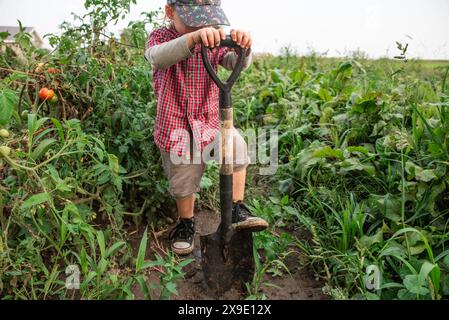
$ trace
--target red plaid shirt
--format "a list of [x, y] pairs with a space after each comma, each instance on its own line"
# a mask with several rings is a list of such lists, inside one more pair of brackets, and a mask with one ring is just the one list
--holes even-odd
[[[220, 127], [219, 118], [219, 89], [208, 74], [202, 62], [201, 45], [196, 45], [193, 51], [193, 57], [180, 62], [164, 70], [153, 68], [153, 83], [157, 101], [157, 114], [154, 135], [155, 144], [162, 150], [168, 152], [177, 152], [180, 156], [188, 154], [190, 149], [188, 142], [191, 134], [201, 152], [207, 144], [213, 141]], [[174, 28], [160, 28], [151, 33], [147, 43], [147, 48], [175, 39], [181, 36]], [[228, 48], [219, 48], [213, 53], [208, 49], [209, 58], [216, 71], [224, 56], [228, 52]], [[186, 132], [190, 134], [181, 134]]]

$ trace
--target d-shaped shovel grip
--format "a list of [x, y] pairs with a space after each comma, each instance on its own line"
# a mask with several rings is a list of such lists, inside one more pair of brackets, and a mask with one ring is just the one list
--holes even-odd
[[221, 41], [220, 46], [221, 47], [235, 48], [237, 52], [238, 56], [238, 60], [236, 65], [231, 75], [228, 80], [224, 82], [220, 79], [212, 66], [207, 53], [208, 48], [203, 43], [201, 49], [202, 59], [205, 67], [210, 76], [220, 89], [225, 93], [230, 93], [232, 87], [238, 78], [243, 69], [244, 65], [244, 59], [246, 55], [247, 50], [240, 47], [237, 43], [233, 41], [229, 34], [226, 39]]

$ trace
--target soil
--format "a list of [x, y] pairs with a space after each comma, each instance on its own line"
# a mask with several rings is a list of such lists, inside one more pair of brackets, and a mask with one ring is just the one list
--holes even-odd
[[[248, 294], [243, 290], [233, 289], [222, 296], [217, 297], [209, 291], [203, 277], [201, 266], [200, 236], [215, 232], [220, 222], [220, 214], [209, 210], [202, 210], [195, 214], [196, 218], [196, 225], [197, 233], [195, 239], [195, 249], [192, 255], [182, 258], [191, 258], [195, 261], [184, 268], [185, 275], [184, 279], [177, 281], [178, 296], [173, 296], [173, 300], [243, 300]], [[263, 286], [261, 290], [269, 300], [325, 300], [329, 298], [322, 293], [323, 283], [316, 280], [308, 270], [299, 268], [300, 253], [296, 253], [288, 256], [284, 262], [290, 271], [291, 276], [285, 272], [283, 276], [272, 277], [271, 274], [266, 273], [262, 282], [271, 284], [268, 286]], [[166, 231], [162, 232], [149, 234], [149, 239], [147, 251], [147, 259], [153, 259], [156, 253], [163, 254], [169, 247], [168, 231], [174, 226], [170, 226]], [[144, 226], [139, 232], [134, 234], [132, 242], [136, 253], [143, 233]], [[160, 283], [156, 272], [149, 272], [147, 280], [151, 283]], [[137, 286], [134, 290], [136, 299], [145, 299]], [[157, 289], [154, 295], [158, 296]]]

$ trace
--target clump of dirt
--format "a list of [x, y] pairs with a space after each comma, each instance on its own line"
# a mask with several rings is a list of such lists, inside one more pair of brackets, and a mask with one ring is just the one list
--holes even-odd
[[[249, 294], [244, 290], [233, 289], [222, 296], [218, 297], [210, 292], [205, 282], [201, 266], [201, 261], [200, 236], [209, 234], [216, 231], [220, 222], [220, 217], [219, 213], [207, 210], [202, 210], [196, 214], [196, 227], [197, 233], [195, 239], [195, 248], [193, 254], [185, 258], [190, 258], [195, 260], [184, 268], [185, 278], [177, 282], [177, 287], [179, 295], [172, 298], [176, 300], [240, 300], [245, 298]], [[323, 284], [315, 280], [313, 276], [306, 270], [299, 268], [298, 262], [300, 258], [300, 253], [292, 253], [284, 261], [291, 274], [286, 273], [281, 276], [272, 277], [269, 273], [265, 274], [262, 282], [270, 284], [270, 286], [263, 286], [261, 290], [269, 300], [323, 300], [328, 298], [322, 292]], [[149, 239], [149, 245], [147, 251], [147, 258], [151, 259], [162, 250], [167, 250], [169, 247], [168, 233], [172, 226], [170, 228], [158, 234], [152, 234], [160, 237], [156, 239]], [[135, 234], [133, 244], [136, 251], [138, 247], [143, 231]], [[159, 279], [153, 271], [148, 277], [148, 281], [154, 283], [158, 283]], [[138, 288], [134, 289], [137, 299], [144, 299]]]
[[269, 274], [265, 274], [264, 282], [275, 285], [277, 287], [263, 287], [262, 292], [271, 300], [327, 300], [328, 298], [322, 291], [323, 284], [316, 280], [314, 278], [312, 274], [306, 270], [300, 269], [298, 265], [299, 255], [296, 253], [288, 256], [284, 262], [292, 275], [286, 274], [282, 276], [273, 277]]

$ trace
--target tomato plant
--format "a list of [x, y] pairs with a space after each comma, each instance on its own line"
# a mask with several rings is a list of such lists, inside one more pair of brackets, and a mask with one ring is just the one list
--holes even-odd
[[[24, 56], [19, 59], [11, 50], [0, 51], [0, 126], [6, 128], [1, 130], [0, 153], [0, 291], [1, 299], [32, 299], [73, 298], [73, 292], [65, 290], [65, 282], [59, 280], [68, 265], [78, 265], [83, 278], [79, 292], [81, 298], [133, 299], [135, 285], [144, 285], [144, 271], [150, 267], [144, 253], [138, 257], [143, 265], [135, 265], [127, 229], [131, 224], [139, 226], [145, 219], [157, 226], [164, 210], [170, 210], [169, 206], [162, 207], [162, 203], [170, 204], [156, 147], [152, 144], [151, 137], [154, 120], [154, 95], [150, 87], [151, 70], [140, 55], [141, 48], [133, 45], [137, 41], [144, 44], [147, 33], [145, 27], [155, 14], [149, 14], [146, 23], [131, 24], [127, 33], [130, 44], [117, 46], [103, 38], [109, 21], [121, 19], [134, 1], [86, 1], [87, 15], [80, 18], [81, 25], [71, 26], [63, 24], [61, 36], [51, 36], [50, 41], [56, 48], [53, 53], [33, 47], [24, 29], [16, 36]], [[172, 266], [178, 263], [177, 259], [168, 257]], [[167, 284], [172, 288], [174, 284], [168, 280]], [[148, 240], [145, 232], [143, 243]]]

